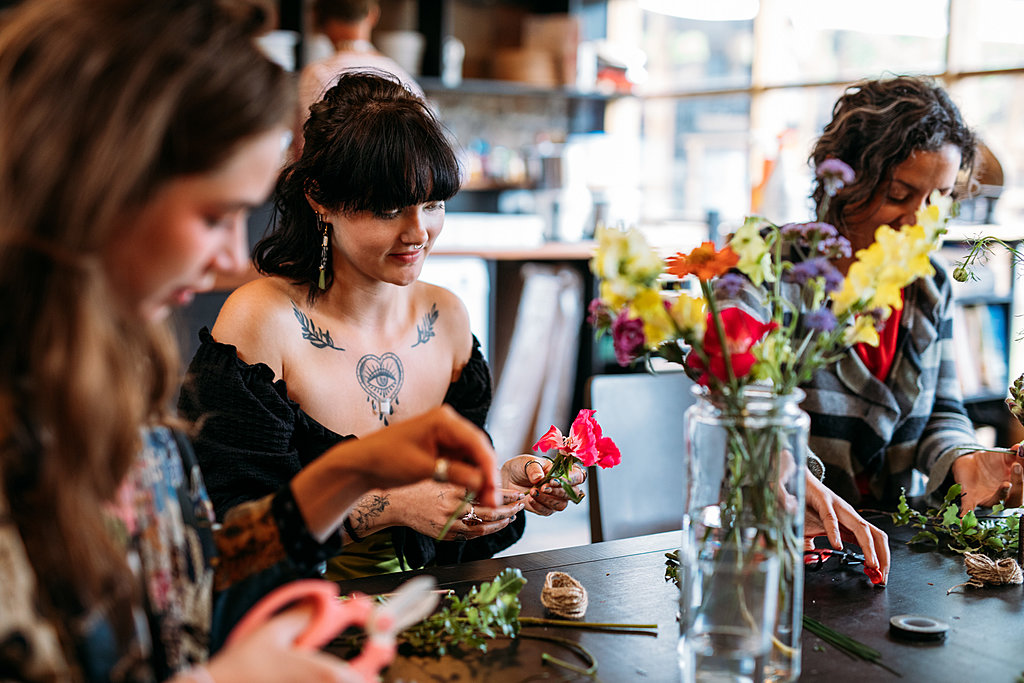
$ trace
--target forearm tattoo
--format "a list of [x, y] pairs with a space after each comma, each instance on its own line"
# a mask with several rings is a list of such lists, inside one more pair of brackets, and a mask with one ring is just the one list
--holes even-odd
[[389, 494], [368, 494], [362, 497], [348, 517], [356, 533], [363, 537], [369, 534], [372, 526], [390, 504]]

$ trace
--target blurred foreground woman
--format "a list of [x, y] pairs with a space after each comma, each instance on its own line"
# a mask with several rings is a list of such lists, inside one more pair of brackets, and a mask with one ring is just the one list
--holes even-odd
[[465, 486], [494, 502], [494, 456], [483, 432], [444, 408], [371, 437], [338, 446], [272, 494], [229, 510], [217, 525], [188, 441], [165, 410], [177, 375], [178, 358], [164, 321], [171, 308], [212, 286], [216, 274], [240, 269], [245, 263], [243, 232], [247, 212], [265, 199], [279, 168], [292, 103], [286, 75], [263, 57], [252, 41], [270, 14], [262, 6], [243, 1], [31, 0], [5, 14], [0, 32], [0, 398], [0, 678], [31, 681], [265, 681], [354, 680], [346, 665], [334, 657], [291, 647], [310, 615], [293, 608], [203, 664], [241, 609], [280, 583], [313, 573], [318, 564], [339, 551], [337, 529], [349, 506], [368, 488], [409, 484], [432, 476]]

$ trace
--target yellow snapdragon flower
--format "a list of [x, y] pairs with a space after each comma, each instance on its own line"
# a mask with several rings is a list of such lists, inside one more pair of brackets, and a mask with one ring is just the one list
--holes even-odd
[[760, 286], [764, 281], [774, 282], [774, 275], [771, 258], [766, 241], [761, 237], [760, 230], [769, 223], [758, 217], [748, 217], [743, 224], [734, 234], [728, 244], [739, 257], [739, 261], [736, 266], [742, 273], [748, 277], [755, 286]]
[[640, 231], [633, 228], [624, 231], [616, 228], [600, 227], [594, 232], [598, 244], [594, 257], [591, 262], [591, 270], [600, 279], [625, 279], [633, 282], [649, 284], [659, 276], [664, 266], [663, 261], [655, 251], [651, 249]]
[[681, 293], [672, 304], [669, 314], [678, 329], [682, 331], [684, 340], [690, 343], [697, 343], [703, 339], [705, 332], [707, 316], [707, 306], [704, 297], [692, 297]]
[[952, 196], [942, 196], [938, 190], [934, 190], [929, 197], [929, 205], [917, 211], [916, 222], [925, 230], [925, 237], [928, 241], [937, 245], [940, 238], [945, 233], [953, 202]]
[[845, 340], [846, 344], [851, 345], [859, 343], [865, 343], [871, 346], [878, 346], [880, 339], [874, 318], [870, 315], [860, 315], [855, 320], [854, 324], [845, 331]]
[[665, 303], [657, 289], [648, 288], [640, 291], [630, 304], [629, 310], [630, 316], [642, 320], [644, 325], [644, 332], [648, 348], [654, 348], [676, 336], [676, 329], [672, 319], [665, 307]]

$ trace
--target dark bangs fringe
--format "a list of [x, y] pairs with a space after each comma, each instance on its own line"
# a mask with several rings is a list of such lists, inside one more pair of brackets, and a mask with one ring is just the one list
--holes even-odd
[[336, 164], [319, 178], [320, 202], [346, 212], [369, 211], [377, 213], [429, 202], [448, 200], [457, 193], [461, 184], [458, 162], [442, 127], [433, 119], [427, 124], [421, 113], [407, 110], [380, 114], [372, 118], [363, 135], [357, 140], [348, 141], [353, 147], [350, 154], [340, 154], [342, 158], [359, 159], [358, 165]]

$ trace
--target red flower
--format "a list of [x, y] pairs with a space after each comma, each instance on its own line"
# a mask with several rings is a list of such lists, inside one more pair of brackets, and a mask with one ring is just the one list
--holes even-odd
[[619, 450], [611, 439], [603, 436], [601, 427], [594, 418], [594, 410], [582, 409], [574, 421], [568, 436], [564, 436], [554, 425], [534, 444], [533, 449], [543, 452], [556, 448], [569, 456], [578, 460], [585, 466], [599, 465], [603, 468], [609, 468], [619, 464], [621, 457]]
[[[749, 350], [769, 332], [777, 327], [775, 322], [762, 323], [740, 309], [735, 307], [722, 310], [720, 314], [732, 367], [733, 375], [737, 378], [747, 376], [756, 361], [756, 357]], [[708, 360], [707, 367], [699, 354], [692, 352], [687, 356], [686, 365], [702, 373], [697, 382], [708, 387], [711, 375], [723, 382], [728, 381], [728, 373], [721, 343], [712, 314], [708, 313], [703, 348]]]
[[666, 260], [668, 273], [680, 278], [694, 273], [702, 282], [725, 273], [738, 264], [740, 256], [728, 246], [717, 252], [713, 242], [708, 241], [695, 248], [688, 254], [678, 253]]

